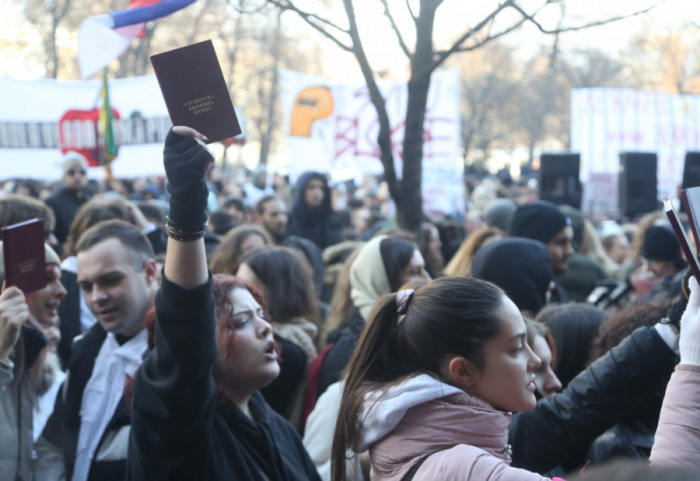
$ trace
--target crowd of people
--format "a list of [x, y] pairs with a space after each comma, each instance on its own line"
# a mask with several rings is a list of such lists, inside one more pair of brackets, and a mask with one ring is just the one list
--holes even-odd
[[164, 178], [89, 182], [86, 160], [73, 152], [65, 156], [62, 181], [52, 184], [17, 179], [5, 183], [0, 193], [0, 228], [38, 217], [45, 225], [46, 286], [32, 293], [4, 283], [0, 299], [0, 479], [48, 481], [173, 480], [416, 480], [665, 479], [700, 479], [694, 468], [700, 464], [700, 286], [691, 275], [673, 230], [660, 210], [636, 219], [591, 219], [574, 207], [540, 200], [530, 184], [466, 177], [466, 212], [428, 218], [413, 232], [397, 226], [382, 182], [334, 183], [323, 172], [305, 172], [293, 184], [277, 174], [268, 183], [264, 170], [240, 185], [218, 172], [201, 134], [181, 125], [169, 132], [163, 150]]

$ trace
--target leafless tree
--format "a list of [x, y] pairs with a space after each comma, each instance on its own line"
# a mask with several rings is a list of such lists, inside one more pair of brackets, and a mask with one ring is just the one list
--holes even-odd
[[[395, 170], [391, 142], [390, 124], [385, 104], [376, 80], [377, 74], [371, 65], [361, 38], [354, 2], [350, 0], [343, 0], [346, 25], [341, 25], [317, 13], [315, 8], [301, 8], [299, 0], [262, 0], [285, 10], [293, 11], [311, 27], [333, 42], [340, 48], [354, 55], [367, 85], [371, 101], [377, 112], [379, 127], [377, 142], [380, 149], [380, 157], [388, 187], [397, 207], [397, 221], [401, 227], [416, 230], [423, 219], [421, 187], [422, 179], [423, 131], [429, 87], [432, 73], [454, 54], [477, 49], [496, 39], [502, 38], [526, 24], [532, 24], [543, 33], [550, 34], [582, 29], [618, 20], [623, 17], [609, 18], [577, 25], [569, 25], [552, 28], [548, 27], [539, 20], [542, 10], [552, 4], [565, 3], [564, 0], [543, 0], [539, 6], [531, 9], [521, 6], [521, 0], [504, 0], [497, 4], [492, 11], [470, 26], [449, 45], [444, 48], [437, 48], [434, 41], [434, 24], [438, 8], [443, 4], [443, 0], [428, 0], [406, 1], [404, 5], [413, 22], [413, 36], [415, 40], [411, 48], [406, 40], [408, 32], [402, 32], [396, 19], [395, 4], [390, 5], [388, 0], [376, 0], [382, 5], [384, 14], [391, 26], [401, 50], [410, 63], [411, 77], [408, 82], [408, 93], [403, 145], [403, 171], [400, 180]], [[634, 12], [634, 16], [650, 9]]]
[[36, 29], [40, 36], [42, 44], [44, 48], [46, 71], [47, 78], [57, 78], [60, 64], [59, 53], [57, 46], [57, 33], [59, 25], [70, 11], [72, 0], [29, 0], [22, 3], [24, 16]]

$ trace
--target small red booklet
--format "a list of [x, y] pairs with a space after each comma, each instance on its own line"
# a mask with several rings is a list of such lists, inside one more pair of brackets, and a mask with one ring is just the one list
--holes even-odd
[[19, 288], [26, 294], [41, 289], [46, 286], [46, 270], [44, 240], [44, 219], [32, 219], [2, 228], [3, 251], [5, 280], [7, 286], [15, 286]]

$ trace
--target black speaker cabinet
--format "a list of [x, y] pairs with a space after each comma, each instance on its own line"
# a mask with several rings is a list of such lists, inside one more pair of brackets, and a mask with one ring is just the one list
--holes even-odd
[[558, 205], [566, 204], [580, 210], [581, 206], [582, 188], [579, 176], [580, 174], [580, 153], [542, 153], [540, 157], [539, 186], [539, 199], [546, 200]]
[[700, 152], [696, 151], [687, 151], [685, 157], [683, 175], [681, 188], [683, 189], [693, 187], [700, 186]]
[[657, 154], [646, 152], [620, 152], [619, 157], [618, 194], [619, 202], [619, 209], [621, 214], [628, 217], [634, 217], [654, 211], [660, 207], [657, 198]]

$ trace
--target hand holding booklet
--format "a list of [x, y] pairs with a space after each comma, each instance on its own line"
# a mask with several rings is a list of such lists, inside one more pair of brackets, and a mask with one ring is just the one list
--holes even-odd
[[699, 248], [697, 228], [694, 226], [698, 225], [694, 218], [694, 213], [700, 212], [700, 197], [686, 197], [685, 192], [683, 192], [682, 198], [689, 216], [691, 228], [695, 241], [696, 249], [692, 248], [679, 217], [670, 200], [664, 200], [664, 209], [680, 245], [681, 250], [687, 262], [694, 277], [700, 281], [700, 264], [696, 252], [698, 246]]
[[151, 56], [150, 58], [173, 125], [178, 125], [191, 127], [207, 137], [209, 143], [226, 139], [240, 134], [241, 130], [226, 83], [211, 40], [209, 40]]

